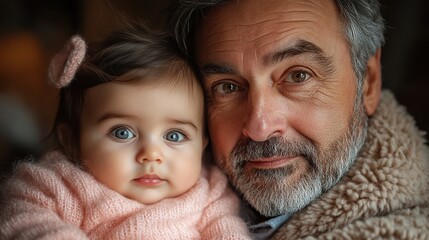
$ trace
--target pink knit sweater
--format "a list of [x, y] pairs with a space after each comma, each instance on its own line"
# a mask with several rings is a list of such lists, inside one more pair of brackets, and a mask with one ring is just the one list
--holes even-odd
[[9, 179], [3, 186], [0, 219], [0, 239], [140, 239], [249, 239], [246, 226], [238, 216], [238, 200], [234, 193], [227, 187], [227, 179], [217, 168], [211, 167], [209, 171], [203, 171], [202, 177], [192, 189], [178, 198], [172, 199], [166, 199], [152, 205], [144, 205], [136, 201], [126, 198], [101, 184], [91, 175], [73, 165], [59, 151], [53, 151], [44, 156], [40, 162], [21, 163], [18, 167], [13, 178]]

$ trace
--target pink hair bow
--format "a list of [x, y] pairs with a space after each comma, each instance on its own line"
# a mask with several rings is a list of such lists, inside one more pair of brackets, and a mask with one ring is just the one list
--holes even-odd
[[76, 72], [83, 60], [85, 56], [87, 47], [85, 41], [78, 35], [74, 35], [69, 41], [62, 50], [55, 55], [52, 59], [49, 66], [48, 72], [48, 76], [49, 82], [58, 88], [61, 88], [69, 85], [71, 81], [74, 77]]

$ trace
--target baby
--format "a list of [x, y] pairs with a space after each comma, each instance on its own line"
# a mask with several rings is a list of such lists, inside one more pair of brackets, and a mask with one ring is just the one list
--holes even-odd
[[175, 41], [165, 34], [153, 32], [143, 25], [131, 25], [107, 38], [97, 46], [88, 50], [85, 41], [79, 36], [73, 37], [65, 49], [53, 58], [50, 68], [50, 81], [60, 89], [60, 100], [54, 127], [58, 147], [49, 151], [38, 161], [23, 161], [16, 168], [14, 174], [3, 186], [0, 219], [0, 239], [32, 239], [37, 238], [72, 239], [250, 239], [245, 224], [238, 215], [239, 200], [229, 187], [225, 176], [214, 165], [201, 161], [208, 141], [204, 119], [204, 96], [195, 69], [176, 48]]

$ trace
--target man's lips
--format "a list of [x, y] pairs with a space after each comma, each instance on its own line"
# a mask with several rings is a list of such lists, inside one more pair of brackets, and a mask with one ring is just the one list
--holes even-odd
[[261, 158], [255, 159], [247, 162], [246, 164], [248, 168], [270, 169], [279, 168], [284, 166], [296, 158], [298, 157], [296, 156], [293, 156], [289, 157], [279, 157]]
[[154, 174], [144, 174], [144, 175], [138, 178], [134, 179], [134, 181], [135, 181], [142, 185], [149, 186], [155, 186], [161, 184], [164, 180], [165, 179], [161, 179], [158, 175]]

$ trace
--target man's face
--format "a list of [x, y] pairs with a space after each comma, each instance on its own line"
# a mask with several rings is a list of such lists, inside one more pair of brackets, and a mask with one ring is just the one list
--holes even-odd
[[208, 101], [208, 121], [214, 155], [219, 166], [225, 170], [233, 184], [253, 207], [265, 216], [273, 216], [299, 210], [335, 183], [347, 171], [364, 141], [366, 130], [366, 115], [363, 108], [361, 94], [357, 92], [357, 81], [352, 68], [348, 43], [344, 37], [335, 4], [331, 1], [253, 0], [234, 2], [210, 11], [202, 20], [196, 35], [196, 59], [204, 74], [204, 86]]

